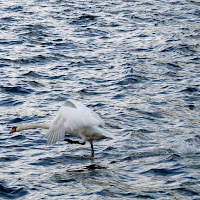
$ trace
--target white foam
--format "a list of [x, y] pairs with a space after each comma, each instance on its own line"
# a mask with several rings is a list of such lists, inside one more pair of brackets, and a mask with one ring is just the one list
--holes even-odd
[[176, 144], [175, 144], [173, 149], [176, 151], [178, 152], [176, 153], [183, 154], [193, 154], [200, 153], [200, 143], [199, 143], [194, 140], [188, 141], [189, 142], [182, 140], [179, 139]]

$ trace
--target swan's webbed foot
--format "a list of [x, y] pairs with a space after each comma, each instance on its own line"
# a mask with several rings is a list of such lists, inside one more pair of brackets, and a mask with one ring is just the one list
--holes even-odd
[[65, 139], [63, 140], [71, 144], [76, 144], [85, 145], [86, 142], [82, 142], [76, 141], [69, 139]]

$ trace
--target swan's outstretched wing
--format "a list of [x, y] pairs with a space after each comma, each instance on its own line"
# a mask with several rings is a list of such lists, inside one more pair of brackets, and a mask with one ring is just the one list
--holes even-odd
[[47, 140], [47, 144], [54, 144], [59, 141], [63, 139], [64, 139], [66, 130], [70, 132], [83, 127], [88, 126], [97, 126], [103, 124], [103, 121], [96, 113], [80, 103], [74, 100], [69, 100], [65, 102], [65, 103], [59, 110], [59, 111], [48, 131], [46, 135]]

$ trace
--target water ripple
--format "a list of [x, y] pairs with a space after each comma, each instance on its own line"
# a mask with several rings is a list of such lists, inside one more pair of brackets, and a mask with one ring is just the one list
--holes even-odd
[[13, 199], [22, 197], [28, 194], [28, 191], [26, 190], [22, 187], [8, 187], [3, 184], [0, 184], [0, 197], [2, 198], [9, 199]]
[[[5, 199], [89, 199], [178, 199], [189, 199], [194, 200], [199, 198], [199, 182], [200, 165], [199, 112], [200, 108], [199, 97], [200, 86], [199, 61], [200, 56], [199, 39], [199, 4], [198, 0], [180, 1], [131, 0], [85, 1], [65, 1], [61, 0], [43, 1], [23, 1], [13, 2], [9, 1], [1, 2], [0, 14], [0, 74], [1, 78], [0, 89], [0, 167], [1, 171], [0, 198]], [[8, 134], [12, 127], [24, 123], [48, 123], [52, 120], [59, 108], [68, 98], [79, 100], [97, 112], [105, 121], [105, 129], [113, 134], [113, 140], [99, 141], [95, 142], [95, 159], [91, 162], [90, 155], [90, 144], [83, 146], [60, 143], [54, 146], [45, 146], [45, 130], [25, 130], [19, 133]]]

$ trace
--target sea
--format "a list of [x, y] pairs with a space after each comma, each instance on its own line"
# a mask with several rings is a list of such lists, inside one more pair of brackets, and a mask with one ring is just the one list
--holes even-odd
[[[0, 199], [39, 200], [94, 200], [131, 199], [147, 200], [151, 199], [166, 200], [200, 200], [200, 0], [107, 0], [103, 1], [93, 0], [0, 0]], [[94, 142], [95, 158], [91, 159], [89, 142], [84, 145], [72, 144], [62, 141], [54, 145], [46, 146], [45, 130], [39, 129], [31, 129], [9, 134], [11, 128], [26, 123], [50, 123], [67, 99], [73, 99], [81, 102], [97, 113], [104, 120], [105, 124], [102, 128], [112, 134], [113, 138]], [[80, 140], [69, 135], [65, 136], [71, 139]]]

